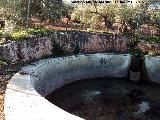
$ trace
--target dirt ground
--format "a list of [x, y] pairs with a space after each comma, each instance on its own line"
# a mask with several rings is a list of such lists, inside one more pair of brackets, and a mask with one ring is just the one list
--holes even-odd
[[7, 66], [0, 66], [0, 120], [5, 120], [4, 109], [4, 103], [5, 91], [8, 83], [11, 78], [14, 74], [20, 70], [20, 66], [16, 65], [11, 66], [9, 65], [10, 66], [5, 67]]
[[3, 111], [4, 109], [4, 97], [7, 84], [9, 80], [10, 79], [5, 78], [5, 76], [4, 75], [0, 75], [0, 120], [5, 120], [5, 116]]

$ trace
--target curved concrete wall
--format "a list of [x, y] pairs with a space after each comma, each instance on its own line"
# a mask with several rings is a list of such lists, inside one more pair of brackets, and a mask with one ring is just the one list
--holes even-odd
[[145, 58], [145, 66], [148, 78], [149, 78], [149, 80], [159, 83], [160, 83], [160, 56], [152, 56], [146, 55]]
[[123, 55], [99, 54], [95, 54], [91, 55], [85, 55], [73, 56], [62, 58], [58, 58], [48, 62], [48, 63], [35, 70], [32, 75], [32, 84], [37, 91], [43, 96], [45, 96], [51, 92], [55, 89], [60, 87], [65, 84], [73, 81], [87, 78], [98, 77], [125, 77], [127, 76], [131, 60], [129, 55]]
[[66, 112], [52, 104], [44, 98], [45, 96], [55, 89], [67, 83], [77, 80], [94, 77], [126, 77], [128, 73], [129, 67], [131, 63], [131, 56], [122, 54], [123, 55], [106, 54], [102, 54], [98, 54], [82, 55], [65, 57], [63, 58], [53, 58], [39, 61], [31, 65], [25, 67], [18, 73], [14, 75], [10, 82], [7, 86], [5, 97], [5, 105], [4, 109], [6, 120], [52, 120], [54, 119], [59, 120], [82, 120], [82, 119]]

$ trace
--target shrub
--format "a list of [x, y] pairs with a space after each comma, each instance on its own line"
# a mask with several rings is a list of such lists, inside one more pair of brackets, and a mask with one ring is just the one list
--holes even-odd
[[87, 28], [87, 32], [93, 32], [94, 31], [93, 28], [89, 27], [91, 28]]
[[4, 35], [4, 30], [2, 29], [0, 29], [0, 36]]
[[155, 56], [160, 55], [160, 51], [156, 50], [150, 50], [148, 53], [148, 55], [153, 56]]
[[134, 49], [134, 48], [138, 43], [139, 41], [138, 36], [133, 36], [130, 38], [129, 39], [127, 43], [128, 47], [130, 47], [130, 49]]
[[21, 30], [14, 31], [10, 34], [10, 38], [13, 40], [18, 40], [22, 39], [28, 35], [28, 32], [27, 34], [26, 30], [21, 29]]
[[74, 54], [79, 54], [80, 52], [80, 48], [78, 44], [76, 44], [74, 50]]
[[160, 37], [156, 36], [149, 36], [145, 37], [146, 42], [147, 41], [154, 42], [160, 42]]
[[7, 65], [7, 62], [4, 58], [0, 57], [0, 66], [5, 65]]
[[68, 53], [64, 48], [62, 45], [61, 46], [59, 42], [58, 44], [55, 40], [53, 43], [52, 54], [56, 56], [61, 56], [69, 54]]
[[36, 34], [41, 35], [42, 35], [42, 36], [47, 34], [53, 31], [54, 30], [50, 30], [42, 27], [36, 27], [34, 28], [29, 28], [26, 30], [28, 34], [34, 35], [38, 35]]
[[135, 57], [138, 58], [142, 57], [144, 54], [142, 51], [143, 50], [138, 49], [134, 49], [130, 51], [130, 54]]

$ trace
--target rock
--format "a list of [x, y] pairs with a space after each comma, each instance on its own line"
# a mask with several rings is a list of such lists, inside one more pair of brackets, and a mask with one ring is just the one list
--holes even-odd
[[5, 75], [4, 79], [5, 79], [9, 80], [11, 77], [11, 75]]
[[28, 73], [24, 71], [18, 72], [22, 75], [27, 75]]
[[14, 69], [7, 69], [6, 72], [13, 73], [15, 73], [19, 71], [15, 69]]
[[135, 115], [140, 115], [144, 113], [150, 109], [151, 108], [149, 103], [145, 101], [143, 101], [138, 105], [138, 109], [136, 113], [135, 111]]

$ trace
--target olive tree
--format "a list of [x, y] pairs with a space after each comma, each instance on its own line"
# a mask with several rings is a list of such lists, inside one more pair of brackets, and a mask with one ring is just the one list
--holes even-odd
[[87, 24], [93, 25], [94, 24], [98, 24], [104, 22], [104, 24], [108, 27], [110, 27], [112, 22], [113, 22], [115, 16], [115, 12], [114, 7], [115, 9], [117, 5], [112, 3], [108, 4], [106, 3], [102, 4], [98, 2], [96, 3], [95, 4], [94, 0], [91, 0], [91, 2], [87, 4], [82, 3], [77, 5], [74, 10], [72, 14], [72, 17], [78, 19], [83, 22]]
[[124, 30], [129, 28], [126, 26], [129, 26], [131, 31], [132, 31], [139, 28], [142, 24], [147, 23], [154, 20], [154, 23], [158, 23], [159, 15], [159, 11], [153, 12], [149, 6], [157, 1], [155, 0], [146, 0], [144, 3], [143, 1], [139, 2], [139, 0], [135, 1], [132, 5], [131, 2], [129, 5], [128, 0], [125, 0], [125, 3], [118, 3], [112, 0], [111, 1], [110, 3], [104, 3], [102, 4], [98, 2], [96, 3], [95, 4], [94, 0], [91, 0], [91, 2], [87, 4], [87, 3], [76, 4], [72, 14], [72, 17], [78, 19], [86, 24], [91, 24], [89, 25], [96, 24], [102, 24], [100, 23], [104, 22], [105, 26], [111, 28], [113, 23], [117, 20], [115, 19], [120, 19], [122, 26], [122, 31], [120, 32], [126, 31]]
[[62, 0], [1, 0], [0, 5], [0, 10], [2, 15], [5, 20], [10, 20], [14, 22], [14, 23], [18, 25], [25, 26], [26, 22], [33, 16], [34, 16], [40, 19], [41, 20], [51, 19], [56, 20], [66, 15], [71, 8], [69, 5], [67, 5], [63, 4]]

